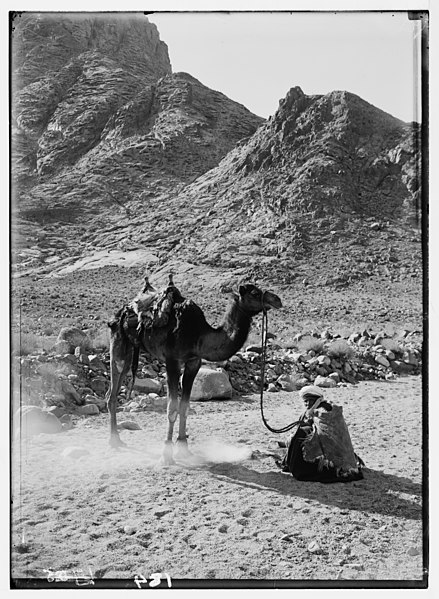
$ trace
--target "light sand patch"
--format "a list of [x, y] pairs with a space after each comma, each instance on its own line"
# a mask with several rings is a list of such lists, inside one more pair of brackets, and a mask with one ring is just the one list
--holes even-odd
[[96, 269], [107, 266], [121, 266], [129, 268], [134, 267], [143, 266], [148, 263], [154, 263], [158, 262], [158, 257], [150, 251], [145, 249], [131, 250], [133, 251], [111, 250], [104, 250], [96, 252], [62, 268], [56, 271], [56, 275], [62, 276], [78, 270], [83, 270]]

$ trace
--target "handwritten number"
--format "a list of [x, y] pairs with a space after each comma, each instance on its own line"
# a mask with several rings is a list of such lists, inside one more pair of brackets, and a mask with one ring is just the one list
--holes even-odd
[[140, 586], [143, 584], [147, 584], [148, 582], [146, 578], [142, 575], [136, 575], [135, 578], [135, 582], [139, 589], [143, 588]]
[[149, 584], [150, 587], [155, 587], [161, 584], [161, 582], [162, 578], [166, 577], [168, 585], [168, 589], [172, 587], [171, 579], [168, 573], [155, 573], [151, 574], [151, 579], [152, 579]]

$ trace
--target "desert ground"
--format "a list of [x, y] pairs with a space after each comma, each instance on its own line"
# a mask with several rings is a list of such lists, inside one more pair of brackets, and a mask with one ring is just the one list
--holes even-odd
[[[422, 464], [422, 377], [408, 376], [392, 381], [367, 381], [345, 387], [325, 390], [325, 397], [343, 407], [355, 450], [365, 462], [364, 480], [346, 484], [301, 483], [279, 469], [274, 460], [284, 454], [278, 443], [289, 439], [289, 434], [275, 435], [263, 427], [257, 394], [226, 400], [193, 402], [188, 427], [192, 460], [166, 467], [160, 459], [166, 427], [166, 415], [162, 409], [128, 415], [128, 419], [137, 422], [141, 430], [121, 430], [121, 437], [128, 445], [120, 450], [110, 449], [108, 414], [79, 419], [73, 429], [54, 435], [41, 434], [13, 445], [12, 514], [13, 521], [12, 542], [13, 577], [70, 580], [72, 585], [84, 584], [74, 577], [79, 570], [96, 580], [120, 579], [135, 588], [154, 586], [154, 573], [162, 573], [161, 587], [189, 585], [208, 579], [210, 588], [222, 588], [221, 579], [237, 585], [247, 580], [259, 581], [261, 585], [278, 581], [293, 585], [297, 581], [367, 581], [422, 581], [423, 573]], [[271, 426], [278, 427], [295, 420], [303, 409], [297, 392], [280, 392], [264, 399], [264, 409]], [[127, 419], [127, 414], [118, 414], [119, 421]]]

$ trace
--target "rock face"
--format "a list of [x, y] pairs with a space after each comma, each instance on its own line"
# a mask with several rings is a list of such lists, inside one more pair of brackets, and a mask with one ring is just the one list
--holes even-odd
[[220, 93], [209, 89], [187, 73], [172, 74], [166, 44], [160, 41], [157, 29], [144, 15], [122, 16], [101, 15], [72, 17], [29, 14], [15, 18], [13, 40], [13, 172], [16, 189], [17, 206], [20, 216], [45, 223], [64, 219], [92, 224], [92, 228], [102, 232], [102, 212], [94, 226], [90, 221], [90, 214], [105, 210], [108, 215], [130, 212], [147, 213], [151, 202], [157, 203], [161, 193], [192, 180], [217, 164], [237, 141], [252, 134], [263, 120]]
[[[409, 251], [403, 239], [415, 221], [419, 205], [419, 125], [404, 123], [348, 92], [333, 92], [324, 96], [307, 96], [297, 87], [291, 89], [275, 114], [245, 143], [239, 145], [225, 157], [217, 167], [200, 177], [179, 195], [179, 206], [191, 206], [191, 220], [197, 220], [198, 226], [171, 251], [190, 261], [196, 255], [198, 260], [208, 265], [219, 263], [234, 268], [246, 265], [254, 277], [258, 275], [289, 283], [298, 276], [297, 262], [303, 259], [311, 266], [325, 264], [325, 284], [345, 284], [349, 281], [369, 276], [378, 264], [383, 276], [400, 267], [401, 253], [409, 261], [403, 265], [413, 269], [420, 264], [420, 244]], [[308, 283], [313, 276], [313, 268], [305, 270]], [[391, 247], [383, 241], [390, 236], [396, 240]]]
[[98, 143], [107, 123], [123, 105], [145, 87], [171, 71], [167, 48], [160, 40], [156, 27], [140, 16], [118, 17], [109, 15], [77, 16], [30, 13], [15, 17], [13, 38], [13, 71], [14, 107], [18, 176], [31, 178], [34, 169], [41, 176], [73, 163]]

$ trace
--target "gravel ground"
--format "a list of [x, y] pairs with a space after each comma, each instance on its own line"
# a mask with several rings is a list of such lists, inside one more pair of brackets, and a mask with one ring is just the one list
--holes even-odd
[[[367, 581], [411, 581], [421, 583], [423, 575], [422, 466], [422, 398], [420, 377], [408, 377], [389, 382], [363, 382], [355, 386], [326, 390], [326, 397], [343, 408], [355, 450], [366, 463], [364, 480], [347, 484], [302, 483], [279, 471], [274, 458], [283, 454], [277, 442], [288, 440], [288, 435], [274, 435], [262, 426], [257, 395], [226, 401], [193, 402], [188, 428], [190, 446], [194, 455], [192, 461], [165, 467], [160, 460], [167, 416], [161, 411], [127, 415], [139, 424], [142, 430], [120, 432], [128, 447], [117, 451], [110, 448], [108, 415], [85, 417], [71, 430], [55, 435], [41, 435], [14, 445], [13, 464], [12, 565], [13, 577], [50, 578], [64, 570], [74, 587], [74, 570], [92, 573], [95, 580], [124, 580], [128, 585], [148, 587], [155, 572], [167, 573], [175, 588], [182, 584], [221, 586], [220, 579], [237, 586], [245, 582], [313, 585], [313, 581]], [[295, 420], [302, 411], [298, 393], [268, 394], [263, 406], [271, 426], [278, 427]], [[119, 422], [128, 416], [118, 414]]]

